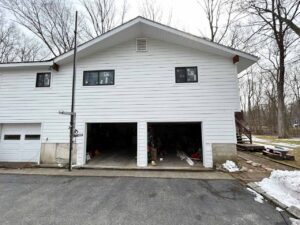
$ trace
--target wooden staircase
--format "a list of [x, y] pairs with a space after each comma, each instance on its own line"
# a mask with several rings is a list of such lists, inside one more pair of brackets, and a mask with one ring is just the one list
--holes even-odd
[[264, 146], [256, 145], [252, 143], [252, 133], [247, 123], [244, 119], [244, 117], [243, 112], [235, 112], [236, 133], [237, 141], [237, 148], [238, 150], [247, 151], [261, 151], [265, 149]]
[[249, 143], [247, 144], [252, 144], [252, 134], [250, 129], [247, 123], [244, 119], [244, 117], [243, 112], [235, 112], [235, 116], [236, 130], [237, 143], [242, 144]]

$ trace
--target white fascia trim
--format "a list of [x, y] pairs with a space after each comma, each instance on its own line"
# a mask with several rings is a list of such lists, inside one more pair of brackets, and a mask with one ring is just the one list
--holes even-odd
[[146, 20], [142, 18], [140, 18], [142, 21], [144, 23], [158, 28], [177, 35], [197, 42], [225, 52], [235, 55], [240, 55], [238, 56], [243, 57], [256, 62], [258, 59], [258, 57], [239, 51], [234, 50], [207, 40], [197, 37], [191, 34], [186, 33], [175, 29], [174, 28], [163, 25]]
[[0, 64], [0, 68], [9, 68], [26, 67], [34, 67], [32, 68], [36, 67], [47, 66], [51, 66], [53, 65], [53, 61], [48, 61], [46, 62], [38, 62], [22, 63], [8, 63]]

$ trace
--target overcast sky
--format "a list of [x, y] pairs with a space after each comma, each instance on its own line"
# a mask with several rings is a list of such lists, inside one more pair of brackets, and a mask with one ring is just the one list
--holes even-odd
[[[207, 22], [202, 9], [196, 0], [156, 0], [162, 7], [166, 21], [169, 14], [170, 10], [172, 10], [172, 16], [173, 20], [171, 25], [177, 28], [186, 30], [188, 32], [199, 34], [199, 29], [204, 26], [203, 21], [207, 26]], [[130, 12], [130, 16], [134, 17], [139, 15], [139, 11], [140, 5], [142, 1], [140, 0], [128, 0], [129, 3], [132, 9], [132, 12]]]
[[[170, 26], [199, 36], [209, 37], [209, 32], [207, 20], [202, 8], [196, 0], [155, 0], [161, 7], [163, 12], [163, 16], [162, 23], [166, 24], [169, 17], [171, 11], [172, 13], [172, 20]], [[143, 0], [128, 0], [129, 9], [126, 17], [126, 21], [127, 21], [141, 15], [141, 5], [143, 2]], [[85, 16], [86, 14], [79, 0], [68, 0], [72, 2], [81, 15], [81, 16]], [[117, 6], [122, 6], [123, 0], [115, 0]], [[14, 19], [7, 11], [6, 17], [10, 19]], [[21, 28], [25, 33], [29, 33], [25, 28], [21, 27]], [[92, 1], [90, 0], [84, 0], [87, 1]], [[204, 0], [197, 0], [202, 1]]]
[[[197, 1], [198, 0], [156, 0], [157, 3], [161, 5], [164, 17], [162, 23], [167, 23], [170, 12], [172, 11], [172, 23], [169, 25], [171, 26], [184, 31], [195, 34], [200, 36], [207, 35], [208, 30], [207, 21], [204, 14], [202, 9]], [[125, 20], [128, 20], [134, 18], [140, 15], [140, 10], [143, 0], [127, 0], [129, 5], [129, 10]], [[115, 0], [117, 4], [121, 5], [124, 0]]]

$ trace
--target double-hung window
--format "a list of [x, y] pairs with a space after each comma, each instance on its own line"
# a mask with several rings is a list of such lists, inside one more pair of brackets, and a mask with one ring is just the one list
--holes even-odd
[[83, 78], [83, 85], [85, 86], [89, 86], [106, 85], [114, 85], [114, 79], [115, 71], [113, 70], [100, 70], [98, 71], [84, 71]]
[[176, 83], [191, 83], [198, 82], [198, 74], [197, 67], [176, 67], [175, 70]]

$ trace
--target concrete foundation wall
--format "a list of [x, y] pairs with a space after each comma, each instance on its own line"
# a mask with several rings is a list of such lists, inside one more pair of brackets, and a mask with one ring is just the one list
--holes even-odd
[[214, 143], [216, 144], [212, 144], [213, 162], [214, 165], [223, 163], [227, 160], [229, 160], [236, 161], [237, 157], [237, 153], [236, 144], [232, 143]]
[[[65, 143], [42, 143], [41, 149], [40, 162], [42, 164], [67, 164], [69, 160], [69, 144]], [[77, 148], [76, 144], [74, 144], [72, 156], [72, 163], [76, 165], [77, 152]]]

